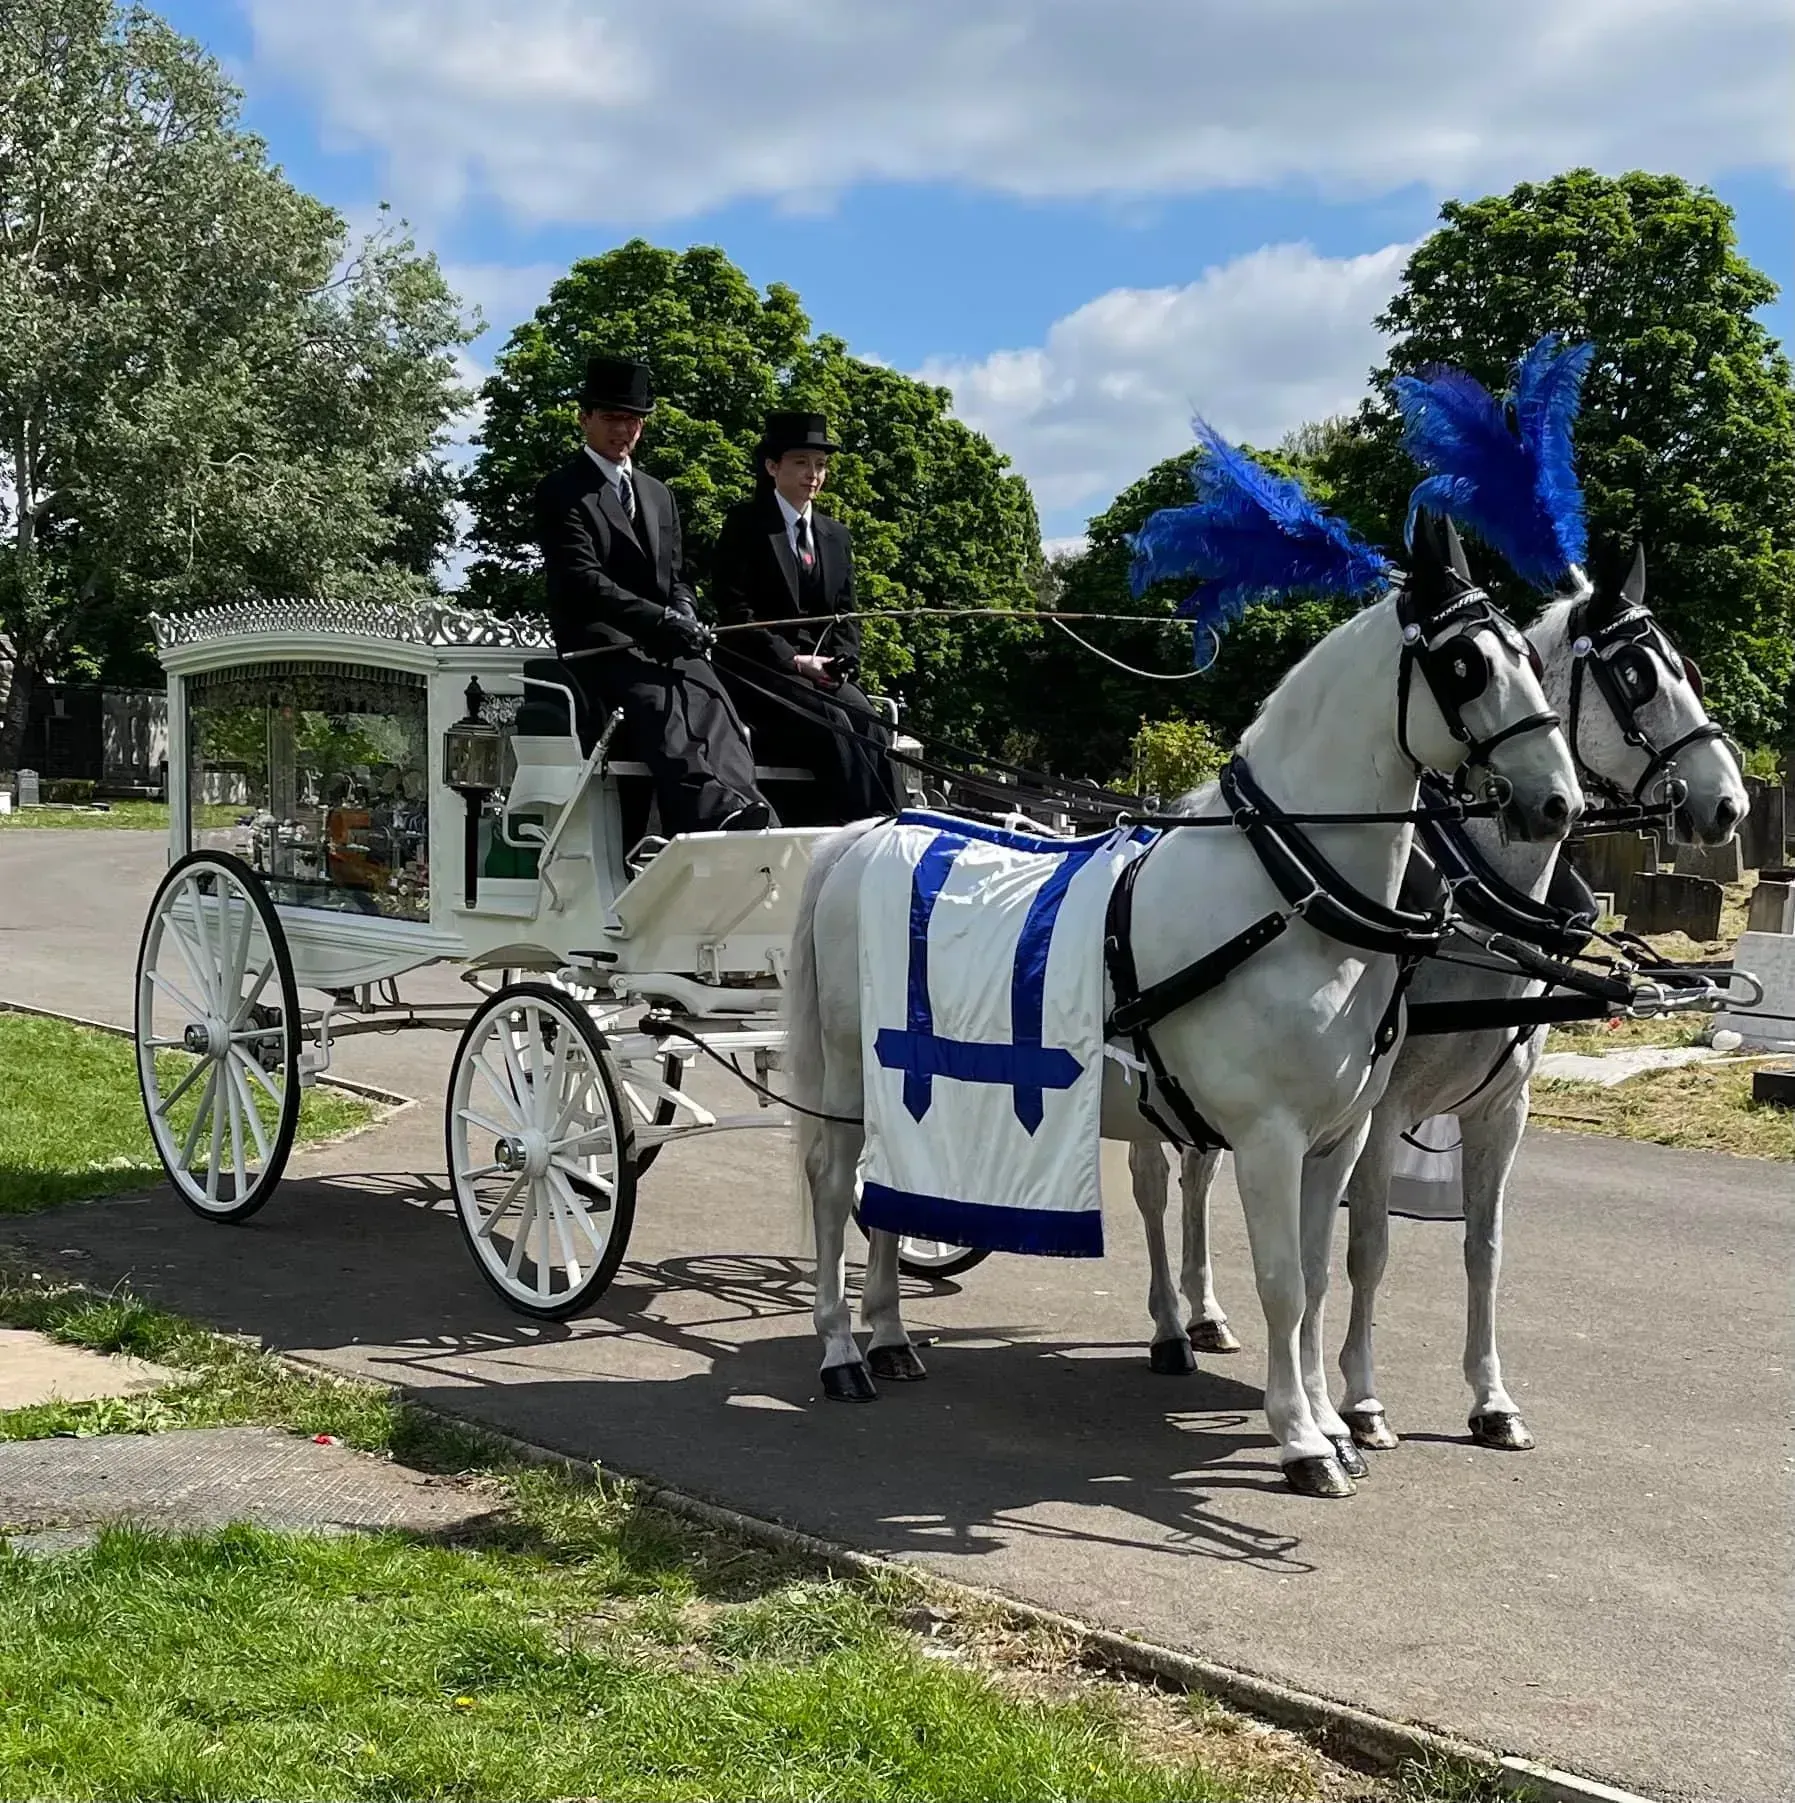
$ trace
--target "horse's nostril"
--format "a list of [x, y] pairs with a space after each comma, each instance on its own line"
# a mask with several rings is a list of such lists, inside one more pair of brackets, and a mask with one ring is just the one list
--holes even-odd
[[1567, 797], [1560, 792], [1554, 792], [1547, 798], [1542, 807], [1542, 814], [1547, 821], [1554, 824], [1560, 824], [1569, 820], [1571, 813], [1570, 804]]
[[1742, 816], [1743, 811], [1732, 797], [1723, 797], [1716, 806], [1716, 821], [1724, 828], [1732, 828]]

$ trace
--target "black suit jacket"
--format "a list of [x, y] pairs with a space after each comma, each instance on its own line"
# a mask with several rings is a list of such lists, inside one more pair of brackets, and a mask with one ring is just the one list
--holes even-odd
[[638, 513], [633, 527], [614, 489], [595, 461], [584, 450], [544, 478], [535, 492], [537, 531], [545, 563], [550, 623], [561, 653], [648, 638], [669, 608], [696, 615], [695, 597], [686, 576], [679, 510], [666, 486], [637, 466], [631, 466]]
[[[851, 612], [856, 607], [851, 536], [845, 526], [813, 509], [810, 517], [820, 579], [821, 605], [801, 600], [798, 565], [776, 495], [768, 489], [731, 510], [724, 524], [715, 555], [713, 594], [720, 625], [733, 625], [755, 620], [786, 620], [805, 613]], [[722, 641], [737, 651], [788, 672], [797, 653], [859, 657], [861, 646], [860, 622], [819, 620], [817, 624], [732, 633]]]

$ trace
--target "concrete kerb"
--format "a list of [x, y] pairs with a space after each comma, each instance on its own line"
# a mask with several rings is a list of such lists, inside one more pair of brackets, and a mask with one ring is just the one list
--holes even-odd
[[[60, 1021], [134, 1041], [136, 1036], [133, 1029], [64, 1012], [0, 998], [0, 1012]], [[416, 1099], [360, 1081], [327, 1075], [316, 1078], [317, 1084], [377, 1103], [390, 1112], [383, 1119], [390, 1119], [392, 1114], [417, 1105]]]
[[[1386, 1772], [1408, 1761], [1447, 1759], [1484, 1771], [1505, 1791], [1546, 1803], [1653, 1803], [1653, 1799], [1462, 1740], [1434, 1729], [1385, 1717], [1272, 1679], [1091, 1624], [992, 1590], [946, 1578], [921, 1567], [852, 1548], [664, 1485], [651, 1477], [553, 1450], [506, 1433], [479, 1418], [421, 1400], [404, 1385], [380, 1385], [426, 1415], [474, 1433], [529, 1464], [559, 1468], [584, 1479], [628, 1481], [646, 1504], [670, 1515], [806, 1561], [842, 1576], [892, 1578], [997, 1614], [1018, 1627], [1049, 1630], [1074, 1642], [1086, 1663], [1104, 1670], [1208, 1695], [1279, 1726], [1309, 1734], [1327, 1748], [1353, 1755]], [[305, 1373], [343, 1380], [325, 1361], [278, 1353], [280, 1360]]]

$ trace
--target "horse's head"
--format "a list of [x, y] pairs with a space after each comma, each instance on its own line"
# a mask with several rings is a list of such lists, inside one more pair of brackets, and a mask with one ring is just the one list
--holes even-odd
[[1538, 654], [1472, 579], [1457, 533], [1446, 517], [1423, 511], [1416, 519], [1410, 570], [1395, 599], [1402, 638], [1397, 727], [1400, 746], [1417, 766], [1442, 772], [1500, 802], [1502, 822], [1510, 835], [1529, 842], [1554, 842], [1566, 836], [1584, 810], [1584, 796], [1568, 745], [1544, 693]]
[[1615, 572], [1599, 575], [1590, 592], [1549, 609], [1530, 634], [1545, 664], [1547, 693], [1564, 714], [1572, 752], [1584, 781], [1616, 804], [1673, 809], [1676, 837], [1685, 843], [1722, 844], [1729, 841], [1750, 807], [1738, 761], [1723, 732], [1705, 712], [1700, 671], [1672, 642], [1647, 607], [1644, 550], [1638, 546], [1624, 579]]

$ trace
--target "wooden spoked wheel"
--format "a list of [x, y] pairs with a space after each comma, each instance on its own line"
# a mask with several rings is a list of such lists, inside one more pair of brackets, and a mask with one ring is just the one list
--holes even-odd
[[496, 992], [475, 1014], [460, 1040], [451, 1074], [446, 1124], [450, 1182], [461, 1226], [480, 1273], [510, 1306], [537, 1318], [563, 1320], [595, 1302], [610, 1283], [624, 1255], [633, 1223], [636, 1183], [634, 1131], [606, 1042], [582, 1005], [545, 983], [519, 983]]
[[197, 1214], [218, 1221], [243, 1221], [265, 1202], [280, 1179], [295, 1136], [301, 1099], [299, 1068], [301, 1025], [292, 963], [282, 925], [260, 878], [249, 865], [225, 852], [199, 851], [182, 858], [166, 874], [152, 903], [140, 947], [137, 971], [135, 1022], [140, 1087], [155, 1149], [177, 1193]]

